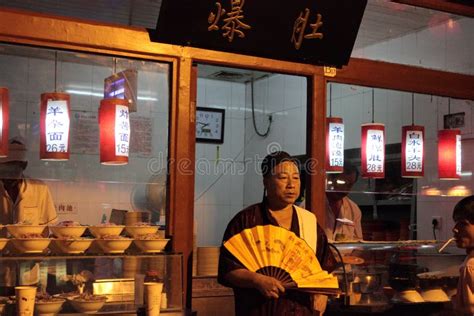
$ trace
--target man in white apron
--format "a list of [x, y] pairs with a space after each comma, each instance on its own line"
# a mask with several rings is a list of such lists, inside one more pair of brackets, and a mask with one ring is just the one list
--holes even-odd
[[[26, 151], [26, 147], [22, 139], [17, 138], [9, 139], [9, 151], [8, 156], [0, 159], [0, 224], [4, 225], [21, 223], [33, 225], [45, 225], [53, 223], [57, 220], [56, 210], [49, 189], [46, 184], [39, 180], [25, 178], [23, 171], [27, 168]], [[20, 281], [16, 280], [17, 266], [4, 263], [0, 268], [0, 287], [12, 287], [19, 284], [24, 285], [38, 283], [40, 272], [39, 266], [35, 264], [32, 266], [20, 265]], [[47, 269], [46, 266], [41, 269]]]

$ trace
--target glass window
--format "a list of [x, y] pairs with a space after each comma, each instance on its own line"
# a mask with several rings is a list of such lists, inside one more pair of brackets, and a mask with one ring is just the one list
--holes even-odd
[[[345, 194], [349, 193], [349, 198], [356, 203], [362, 212], [362, 229], [366, 240], [431, 239], [449, 239], [452, 235], [451, 231], [453, 227], [452, 214], [453, 207], [462, 197], [471, 195], [474, 182], [472, 175], [474, 168], [472, 156], [473, 150], [473, 141], [472, 100], [451, 99], [444, 97], [351, 85], [332, 83], [328, 85], [327, 112], [344, 120], [345, 134], [344, 144], [346, 161], [356, 167], [360, 174], [361, 164], [361, 125], [373, 121], [385, 125], [385, 177], [381, 179], [365, 179], [360, 176], [353, 185], [347, 185], [347, 179], [333, 176], [328, 176], [327, 193], [339, 192]], [[424, 149], [425, 175], [419, 179], [401, 177], [401, 156], [402, 126], [414, 124], [424, 126], [425, 130]], [[460, 180], [440, 180], [438, 172], [438, 131], [445, 128], [445, 121], [453, 128], [460, 130], [462, 151], [461, 159], [462, 167]], [[432, 221], [435, 217], [441, 220], [440, 229], [432, 230]], [[374, 96], [372, 105], [372, 92]]]
[[[0, 63], [2, 71], [0, 86], [8, 88], [10, 96], [10, 138], [22, 138], [27, 148], [27, 161], [26, 176], [44, 181], [51, 192], [60, 220], [76, 220], [83, 224], [96, 224], [110, 219], [112, 209], [151, 212], [153, 222], [163, 221], [166, 196], [166, 181], [168, 148], [169, 98], [170, 85], [169, 78], [170, 65], [166, 63], [73, 52], [9, 45], [0, 45]], [[98, 111], [100, 102], [104, 97], [104, 88], [108, 87], [114, 79], [113, 73], [126, 75], [119, 78], [130, 84], [132, 93], [136, 95], [135, 105], [130, 107], [130, 127], [131, 131], [129, 161], [127, 165], [119, 166], [101, 165], [99, 158], [99, 132]], [[70, 95], [70, 159], [66, 161], [40, 161], [40, 96], [43, 92], [65, 92]], [[119, 85], [116, 81], [116, 97], [122, 98]]]

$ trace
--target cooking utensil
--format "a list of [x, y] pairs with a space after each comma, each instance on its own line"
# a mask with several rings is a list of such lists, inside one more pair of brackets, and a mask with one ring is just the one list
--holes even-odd
[[444, 243], [438, 250], [438, 253], [441, 253], [451, 242], [455, 240], [454, 236], [453, 238], [451, 238]]

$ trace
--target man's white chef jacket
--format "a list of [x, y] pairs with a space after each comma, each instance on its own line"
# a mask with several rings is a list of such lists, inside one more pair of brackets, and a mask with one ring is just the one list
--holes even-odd
[[0, 224], [14, 224], [20, 222], [28, 222], [28, 224], [37, 225], [45, 225], [56, 221], [57, 217], [54, 204], [48, 186], [42, 181], [34, 179], [23, 179], [20, 183], [18, 196], [16, 201], [13, 201], [4, 187], [3, 183], [0, 180], [0, 195], [1, 199], [0, 204]]

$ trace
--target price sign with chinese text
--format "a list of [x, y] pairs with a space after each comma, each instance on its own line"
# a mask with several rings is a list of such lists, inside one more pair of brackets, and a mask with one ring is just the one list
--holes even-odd
[[361, 176], [367, 178], [384, 178], [385, 174], [384, 163], [385, 165], [385, 128], [383, 124], [371, 123], [373, 124], [362, 124], [362, 146], [361, 150], [362, 156]]
[[128, 157], [129, 150], [130, 130], [129, 110], [128, 106], [118, 105], [116, 106], [115, 125], [115, 155], [120, 156]]
[[402, 126], [402, 177], [423, 177], [424, 173], [424, 126], [409, 125], [411, 126]]
[[459, 134], [457, 135], [456, 136], [456, 174], [459, 176], [461, 176], [462, 168], [462, 162], [461, 158], [462, 154], [462, 146], [461, 135]]
[[54, 153], [55, 152], [68, 152], [70, 119], [69, 114], [67, 101], [63, 100], [48, 100], [47, 104], [46, 113], [46, 122], [45, 126], [46, 140], [46, 152]]
[[330, 117], [325, 120], [327, 120], [327, 135], [326, 148], [327, 152], [326, 159], [326, 172], [331, 173], [340, 173], [343, 171], [344, 161], [344, 126], [342, 118]]

